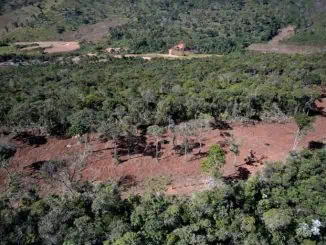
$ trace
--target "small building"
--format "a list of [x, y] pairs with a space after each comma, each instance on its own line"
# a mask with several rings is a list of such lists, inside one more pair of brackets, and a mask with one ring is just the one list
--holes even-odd
[[107, 48], [106, 51], [107, 52], [111, 54], [120, 54], [122, 50], [121, 48]]
[[182, 40], [180, 43], [175, 46], [169, 49], [168, 51], [169, 55], [174, 56], [187, 56], [192, 54], [199, 53], [199, 51], [197, 50], [186, 47], [185, 43]]
[[182, 40], [179, 44], [173, 47], [168, 50], [169, 54], [169, 55], [173, 56], [171, 55], [178, 56], [184, 56], [185, 54], [185, 45], [183, 41]]

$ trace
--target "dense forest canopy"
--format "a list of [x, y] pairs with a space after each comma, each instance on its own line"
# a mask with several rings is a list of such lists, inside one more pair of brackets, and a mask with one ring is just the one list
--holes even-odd
[[[96, 187], [86, 184], [75, 189], [74, 193], [64, 196], [52, 196], [45, 198], [39, 197], [33, 190], [17, 195], [17, 188], [8, 189], [7, 193], [2, 193], [0, 200], [0, 235], [2, 244], [65, 244], [69, 245], [88, 244], [138, 245], [143, 244], [201, 244], [244, 244], [248, 245], [267, 244], [279, 245], [284, 244], [313, 244], [320, 245], [325, 244], [326, 198], [326, 150], [321, 150], [313, 152], [306, 151], [294, 155], [285, 163], [280, 163], [267, 166], [263, 174], [249, 178], [248, 180], [226, 185], [217, 189], [194, 195], [190, 199], [147, 194], [143, 197], [132, 197], [122, 200], [115, 184], [101, 184]], [[12, 203], [16, 203], [17, 208], [13, 208]]]
[[201, 113], [207, 113], [217, 119], [234, 119], [238, 118], [259, 119], [282, 116], [310, 110], [316, 100], [320, 95], [314, 86], [325, 85], [326, 79], [325, 55], [312, 56], [250, 55], [235, 55], [231, 56], [199, 60], [169, 61], [160, 59], [149, 62], [138, 59], [115, 59], [103, 63], [94, 58], [87, 59], [79, 64], [69, 64], [69, 58], [66, 64], [55, 63], [48, 65], [37, 65], [4, 69], [0, 69], [0, 97], [3, 102], [0, 107], [1, 125], [11, 128], [20, 128], [41, 127], [46, 129], [48, 133], [55, 135], [70, 132], [74, 134], [98, 131], [102, 124], [113, 118], [125, 121], [129, 125], [137, 126], [162, 125], [167, 125], [169, 119], [179, 122], [193, 119]]

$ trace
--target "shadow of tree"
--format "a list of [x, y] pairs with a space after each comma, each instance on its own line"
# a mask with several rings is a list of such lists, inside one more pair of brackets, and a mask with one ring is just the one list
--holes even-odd
[[213, 125], [212, 123], [211, 126], [213, 129], [226, 130], [232, 130], [232, 128], [231, 124], [225, 121], [218, 118], [215, 118]]
[[322, 142], [316, 141], [310, 141], [308, 147], [309, 149], [313, 150], [318, 149], [322, 149], [326, 147], [326, 144]]
[[137, 181], [135, 176], [131, 175], [127, 175], [120, 177], [120, 179], [118, 180], [118, 184], [122, 190], [126, 190], [137, 185], [138, 181]]
[[229, 176], [223, 177], [224, 182], [229, 183], [231, 183], [240, 180], [247, 180], [249, 177], [250, 176], [250, 172], [247, 168], [243, 167], [238, 167], [236, 173], [233, 174]]
[[17, 140], [29, 145], [38, 147], [40, 145], [46, 144], [47, 142], [47, 138], [44, 136], [36, 136], [31, 134], [27, 132], [24, 132], [17, 134], [13, 139]]

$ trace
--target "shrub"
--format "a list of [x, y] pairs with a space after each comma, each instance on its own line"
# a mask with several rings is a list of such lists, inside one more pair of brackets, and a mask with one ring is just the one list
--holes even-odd
[[89, 131], [91, 131], [91, 130], [94, 125], [94, 121], [95, 115], [93, 110], [85, 109], [84, 109], [73, 114], [69, 119], [69, 121], [71, 125], [68, 129], [67, 135], [70, 137], [76, 135], [80, 135], [84, 134]]
[[299, 129], [300, 130], [301, 130], [310, 126], [314, 120], [314, 118], [302, 113], [295, 115], [295, 121]]
[[0, 41], [0, 47], [5, 47], [9, 46], [9, 45], [8, 41]]
[[16, 147], [14, 145], [4, 144], [0, 144], [0, 160], [5, 160], [10, 158], [14, 156], [16, 152]]
[[217, 168], [217, 169], [221, 170], [225, 163], [225, 154], [223, 150], [219, 145], [212, 145], [209, 150], [209, 153], [207, 157], [201, 161], [201, 171], [204, 172], [211, 172], [215, 169]]
[[88, 127], [86, 125], [82, 124], [78, 124], [74, 125], [71, 125], [73, 126], [69, 127], [67, 134], [67, 136], [71, 137], [77, 135], [82, 135], [86, 133], [88, 131]]

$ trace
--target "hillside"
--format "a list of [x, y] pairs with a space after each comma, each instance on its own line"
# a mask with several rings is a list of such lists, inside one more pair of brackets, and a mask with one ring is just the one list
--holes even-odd
[[222, 245], [326, 245], [326, 0], [0, 0], [0, 245]]
[[[171, 60], [157, 59], [146, 61], [139, 58], [108, 59], [102, 62], [98, 57], [83, 58], [80, 63], [75, 64], [70, 60], [75, 57], [67, 57], [63, 60], [47, 60], [48, 63], [0, 69], [0, 97], [4, 102], [0, 108], [0, 123], [3, 134], [10, 136], [7, 142], [17, 145], [17, 153], [12, 162], [18, 169], [30, 169], [35, 165], [42, 165], [47, 161], [68, 160], [72, 156], [83, 151], [81, 135], [90, 135], [90, 141], [86, 141], [92, 150], [83, 169], [84, 179], [92, 181], [118, 180], [130, 175], [142, 184], [145, 179], [159, 175], [172, 176], [171, 182], [184, 183], [184, 179], [202, 181], [200, 162], [213, 144], [222, 144], [226, 153], [225, 177], [237, 177], [238, 171], [256, 172], [262, 168], [266, 161], [284, 160], [293, 147], [296, 127], [292, 117], [298, 113], [309, 112], [310, 116], [321, 114], [312, 125], [314, 132], [307, 134], [307, 138], [303, 138], [300, 147], [307, 147], [311, 141], [323, 142], [325, 135], [325, 118], [322, 111], [315, 110], [319, 107], [323, 110], [324, 104], [317, 105], [323, 94], [322, 88], [326, 85], [325, 55], [303, 56], [286, 56], [270, 54], [260, 55], [246, 54], [188, 60]], [[235, 139], [239, 145], [239, 157], [235, 164], [228, 148]], [[155, 156], [155, 133], [150, 130], [154, 124], [159, 133], [159, 154], [162, 158], [159, 162]], [[258, 166], [245, 165], [246, 160], [252, 150], [256, 154]]]
[[[268, 1], [248, 0], [234, 0], [230, 1], [218, 0], [212, 0], [199, 2], [194, 0], [186, 1], [160, 1], [156, 0], [126, 1], [107, 0], [87, 1], [61, 1], [40, 0], [32, 1], [6, 1], [1, 4], [0, 28], [1, 38], [19, 41], [72, 40], [80, 40], [99, 41], [107, 45], [128, 47], [133, 53], [166, 51], [169, 47], [182, 40], [190, 47], [198, 49], [205, 53], [226, 53], [241, 49], [253, 43], [267, 41], [277, 34], [280, 27], [290, 24], [298, 26], [300, 35], [311, 30], [312, 18], [319, 29], [323, 26], [322, 18], [317, 18], [315, 14], [316, 10], [316, 4], [314, 0], [286, 1], [272, 0]], [[320, 12], [318, 16], [322, 16], [325, 14]], [[302, 39], [299, 35], [298, 39]]]

